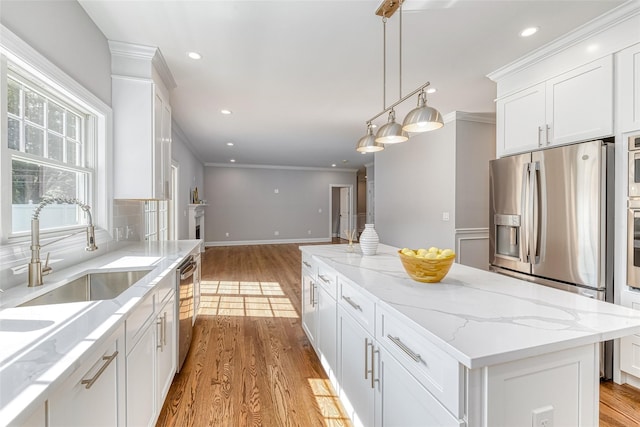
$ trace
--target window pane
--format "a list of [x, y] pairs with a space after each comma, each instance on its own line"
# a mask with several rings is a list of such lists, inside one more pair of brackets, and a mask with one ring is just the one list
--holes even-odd
[[25, 113], [25, 117], [32, 122], [44, 126], [44, 107], [45, 99], [36, 93], [31, 91], [25, 90], [25, 102], [26, 106]]
[[19, 121], [8, 117], [8, 148], [16, 150], [20, 150], [20, 125]]
[[48, 116], [48, 129], [54, 131], [58, 133], [63, 134], [63, 127], [64, 109], [61, 107], [53, 103], [49, 103]]
[[[33, 211], [37, 205], [46, 196], [76, 198], [84, 198], [78, 192], [77, 182], [84, 178], [83, 174], [14, 159], [12, 163], [12, 228], [13, 232], [29, 231], [30, 227], [30, 221]], [[84, 221], [79, 209], [76, 205], [54, 204], [45, 207], [40, 213], [40, 230], [58, 227], [76, 225]]]
[[72, 165], [77, 166], [81, 165], [80, 164], [78, 157], [78, 144], [74, 142], [67, 140], [67, 156], [66, 163]]
[[63, 156], [64, 150], [63, 142], [63, 138], [54, 134], [48, 133], [48, 158], [60, 161], [64, 160]]
[[44, 156], [44, 149], [43, 151], [44, 144], [44, 131], [40, 129], [27, 125], [25, 127], [26, 134], [25, 135], [25, 152], [37, 155]]
[[8, 91], [7, 96], [8, 108], [8, 112], [18, 116], [20, 115], [20, 86], [15, 81], [8, 79]]
[[72, 113], [68, 112], [67, 115], [67, 137], [71, 138], [75, 140], [79, 140], [80, 117]]

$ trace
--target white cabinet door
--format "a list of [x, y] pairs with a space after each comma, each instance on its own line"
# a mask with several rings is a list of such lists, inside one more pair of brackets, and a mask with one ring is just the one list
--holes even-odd
[[140, 339], [128, 353], [126, 359], [126, 363], [127, 379], [126, 384], [127, 406], [126, 410], [127, 426], [134, 426], [138, 427], [151, 426], [155, 423], [156, 411], [154, 387], [156, 356], [156, 339], [155, 335], [156, 327], [154, 323], [150, 323], [142, 335]]
[[549, 127], [548, 144], [553, 145], [570, 143], [613, 135], [613, 58], [609, 56], [595, 61], [547, 81], [546, 88], [546, 122]]
[[374, 340], [361, 325], [338, 305], [338, 368], [339, 396], [347, 414], [351, 419], [355, 427], [369, 427], [374, 425], [374, 391], [375, 383], [374, 378], [375, 373], [373, 368], [374, 360]]
[[333, 386], [337, 388], [336, 365], [336, 351], [337, 339], [336, 335], [337, 313], [337, 303], [331, 296], [322, 286], [317, 286], [317, 326], [316, 347], [321, 363]]
[[498, 100], [497, 105], [497, 157], [506, 155], [534, 150], [542, 147], [546, 130], [545, 113], [545, 85], [542, 83]]
[[118, 389], [124, 380], [123, 362], [124, 354], [124, 332], [121, 328], [103, 345], [57, 390], [49, 397], [49, 427], [59, 426], [63, 427], [80, 426], [116, 426], [124, 424], [119, 418], [119, 414], [122, 410], [120, 403], [124, 397]]
[[303, 268], [302, 275], [302, 326], [309, 340], [315, 349], [316, 346], [317, 311], [316, 308], [316, 285], [315, 280], [311, 272]]
[[375, 405], [376, 411], [376, 427], [429, 427], [460, 426], [464, 424], [451, 414], [392, 356], [383, 348], [379, 348], [378, 378], [380, 383], [376, 389], [376, 400]]
[[621, 132], [630, 132], [640, 130], [640, 42], [623, 50], [618, 53], [617, 71], [618, 81], [617, 95], [620, 100], [620, 109], [619, 113], [620, 127]]
[[40, 407], [31, 414], [24, 422], [20, 422], [19, 425], [22, 427], [47, 427], [46, 420], [46, 413], [45, 404], [43, 403]]
[[174, 377], [176, 370], [176, 337], [177, 325], [175, 319], [175, 293], [173, 293], [169, 300], [160, 311], [156, 320], [156, 350], [157, 370], [156, 393], [157, 411], [161, 409]]

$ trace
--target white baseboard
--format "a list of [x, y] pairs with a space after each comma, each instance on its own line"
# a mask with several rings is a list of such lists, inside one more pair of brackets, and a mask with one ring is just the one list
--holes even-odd
[[213, 241], [205, 242], [205, 247], [233, 246], [252, 245], [263, 245], [280, 244], [303, 243], [329, 243], [333, 240], [329, 237], [324, 238], [296, 239], [261, 240], [233, 241]]

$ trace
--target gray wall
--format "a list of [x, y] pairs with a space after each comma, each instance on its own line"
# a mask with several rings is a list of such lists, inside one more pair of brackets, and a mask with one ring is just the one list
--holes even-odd
[[454, 219], [455, 201], [455, 123], [447, 123], [442, 129], [415, 135], [408, 142], [387, 146], [385, 150], [375, 154], [375, 227], [380, 237], [381, 242], [395, 246], [416, 248], [432, 246], [454, 248], [454, 221], [442, 222], [442, 212], [448, 211]]
[[[325, 241], [330, 238], [331, 213], [329, 206], [331, 198], [331, 184], [351, 185], [354, 196], [352, 209], [355, 213], [356, 172], [342, 172], [338, 171], [206, 166], [204, 173], [204, 197], [210, 205], [206, 208], [205, 225], [206, 243], [210, 245], [234, 244], [260, 242], [309, 241]], [[279, 231], [278, 237], [273, 233]]]
[[32, 47], [107, 104], [111, 106], [111, 58], [106, 38], [76, 0], [48, 0], [44, 1], [2, 0], [0, 7], [0, 22]]
[[[488, 163], [495, 155], [495, 124], [453, 119], [438, 130], [413, 136], [407, 143], [389, 146], [383, 151], [375, 154], [375, 219], [376, 229], [382, 242], [399, 247], [424, 247], [435, 246], [455, 249], [456, 229], [488, 228]], [[443, 221], [443, 212], [449, 212], [450, 221]]]
[[[190, 202], [190, 191], [197, 186], [201, 199], [207, 199], [203, 196], [204, 166], [193, 152], [186, 138], [181, 130], [174, 121], [172, 124], [172, 160], [178, 163], [178, 194], [174, 196], [177, 202], [178, 222], [177, 239], [188, 239], [188, 205]], [[208, 212], [208, 207], [205, 211], [205, 219]]]

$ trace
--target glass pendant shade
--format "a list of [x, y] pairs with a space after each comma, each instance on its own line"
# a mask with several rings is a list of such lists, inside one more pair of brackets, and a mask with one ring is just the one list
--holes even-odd
[[426, 94], [421, 92], [418, 99], [418, 106], [407, 114], [403, 122], [402, 130], [406, 132], [418, 133], [438, 129], [443, 126], [443, 122], [442, 117], [438, 110], [435, 109], [426, 105]]
[[384, 149], [384, 145], [380, 143], [376, 142], [375, 137], [372, 132], [372, 128], [369, 124], [368, 130], [366, 135], [359, 139], [356, 149], [358, 152], [365, 153], [375, 152], [380, 151]]
[[392, 109], [389, 114], [388, 123], [382, 126], [378, 131], [374, 140], [378, 143], [391, 144], [404, 142], [409, 139], [409, 135], [403, 129], [401, 125], [395, 122], [395, 111]]

